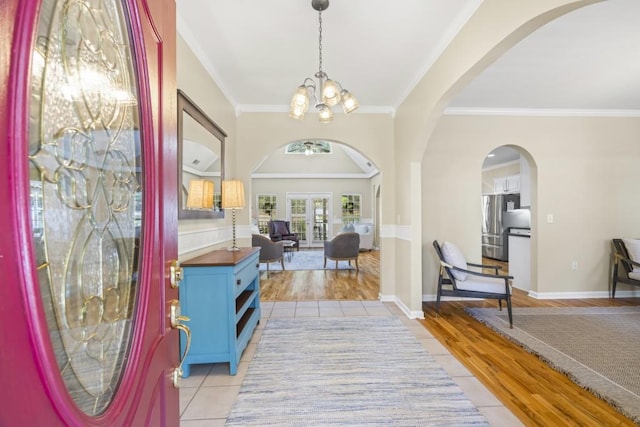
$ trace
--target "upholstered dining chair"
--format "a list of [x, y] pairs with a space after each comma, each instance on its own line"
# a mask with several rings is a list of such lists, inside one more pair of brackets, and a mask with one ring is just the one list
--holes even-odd
[[268, 230], [270, 239], [275, 242], [283, 240], [287, 240], [294, 241], [294, 247], [299, 251], [299, 238], [297, 234], [290, 231], [290, 222], [283, 220], [272, 220], [268, 222]]
[[[452, 243], [445, 241], [441, 247], [437, 240], [433, 240], [433, 245], [440, 262], [440, 266], [437, 287], [436, 314], [439, 314], [440, 301], [442, 296], [466, 297], [474, 298], [497, 299], [500, 311], [502, 308], [502, 300], [506, 301], [510, 328], [513, 328], [513, 323], [510, 282], [514, 278], [511, 276], [498, 274], [499, 266], [468, 263], [460, 250]], [[493, 274], [481, 273], [482, 269], [494, 269]], [[481, 271], [470, 270], [469, 267], [478, 269]]]
[[358, 259], [360, 240], [360, 235], [356, 232], [346, 232], [336, 235], [331, 241], [324, 241], [324, 266], [326, 269], [327, 259], [335, 260], [335, 268], [337, 269], [339, 260], [347, 260], [351, 266], [351, 260], [355, 260], [356, 271], [359, 271]]
[[259, 262], [262, 263], [266, 263], [267, 273], [269, 272], [269, 264], [273, 262], [280, 262], [283, 271], [285, 270], [284, 261], [284, 247], [281, 242], [273, 242], [268, 238], [262, 235], [256, 234], [252, 234], [252, 247], [260, 247]]

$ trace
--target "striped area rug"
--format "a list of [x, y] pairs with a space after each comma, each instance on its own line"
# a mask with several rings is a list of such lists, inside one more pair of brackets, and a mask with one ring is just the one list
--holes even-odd
[[465, 308], [469, 314], [532, 353], [537, 355], [555, 369], [567, 375], [577, 384], [618, 408], [620, 412], [640, 425], [640, 307], [636, 306], [618, 307], [514, 308], [513, 330], [509, 328], [507, 314], [491, 308]]
[[439, 364], [435, 362], [409, 330], [395, 316], [369, 317], [269, 319], [226, 425], [233, 426], [487, 426], [486, 420]]

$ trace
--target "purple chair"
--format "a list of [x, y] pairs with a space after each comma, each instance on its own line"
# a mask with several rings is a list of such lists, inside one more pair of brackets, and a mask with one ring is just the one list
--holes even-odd
[[299, 250], [299, 239], [297, 234], [291, 232], [289, 226], [290, 222], [282, 220], [273, 220], [268, 222], [268, 226], [269, 236], [271, 240], [275, 242], [283, 240], [289, 240], [295, 242], [293, 246], [297, 250]]

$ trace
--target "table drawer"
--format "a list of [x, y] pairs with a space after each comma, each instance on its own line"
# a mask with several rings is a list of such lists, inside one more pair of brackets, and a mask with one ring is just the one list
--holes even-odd
[[238, 266], [238, 267], [234, 274], [235, 277], [236, 293], [237, 294], [248, 287], [252, 283], [259, 273], [258, 269], [259, 265], [259, 261], [257, 256], [251, 258], [246, 262]]

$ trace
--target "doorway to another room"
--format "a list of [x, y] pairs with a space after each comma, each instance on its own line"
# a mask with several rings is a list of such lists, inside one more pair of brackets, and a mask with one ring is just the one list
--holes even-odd
[[513, 146], [501, 146], [491, 151], [484, 160], [482, 170], [482, 263], [488, 265], [497, 265], [501, 267], [500, 273], [513, 276], [513, 286], [526, 291], [531, 291], [531, 205], [531, 169], [529, 161], [520, 148]]

